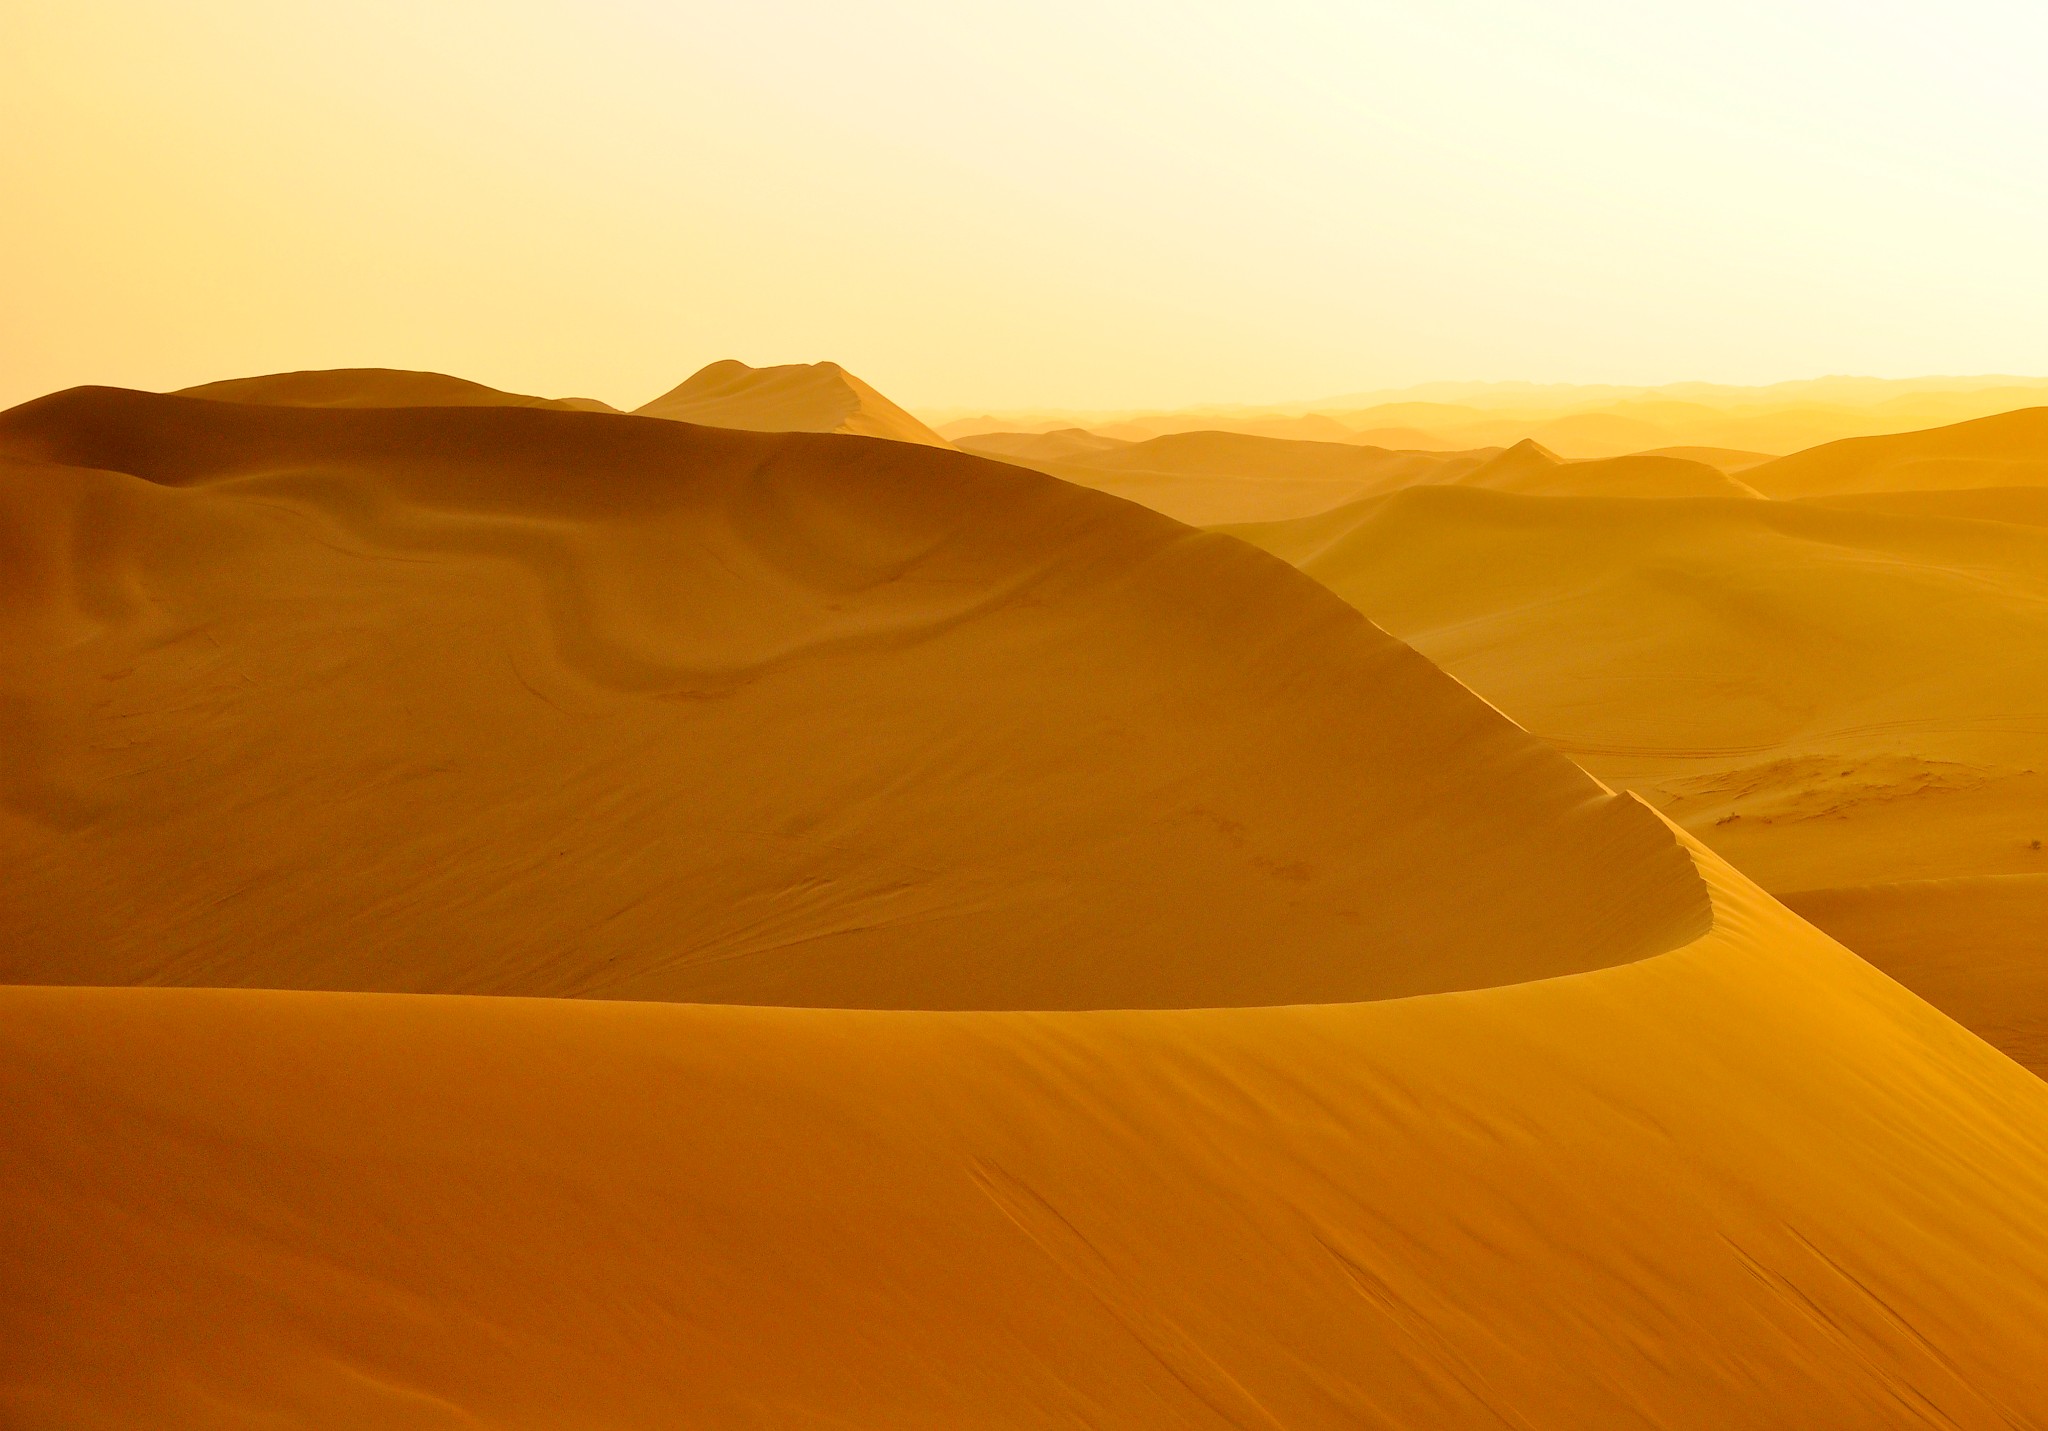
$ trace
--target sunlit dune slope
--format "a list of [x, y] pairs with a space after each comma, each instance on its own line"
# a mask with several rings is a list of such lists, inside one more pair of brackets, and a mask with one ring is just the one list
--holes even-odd
[[1717, 923], [1682, 952], [1561, 980], [1374, 1004], [1141, 1013], [890, 1013], [568, 1001], [147, 989], [0, 989], [0, 1134], [10, 1151], [0, 1208], [10, 1295], [0, 1302], [0, 1414], [10, 1425], [603, 1426], [1878, 1427], [2012, 1428], [2048, 1418], [2048, 1088], [1751, 890], [1708, 856]]
[[1697, 881], [1649, 811], [1610, 794], [1311, 581], [1250, 548], [1024, 469], [896, 442], [729, 431], [627, 417], [511, 409], [268, 409], [88, 388], [0, 416], [0, 535], [10, 552], [0, 651], [0, 859], [12, 873], [0, 911], [0, 978], [15, 982], [154, 983], [575, 995], [880, 1007], [1148, 1007], [1370, 998], [1470, 987], [1612, 964], [1671, 948], [1705, 918]]
[[[1610, 784], [1637, 790], [1776, 892], [1859, 891], [1896, 882], [2048, 874], [2048, 527], [1943, 516], [1922, 506], [1891, 512], [1835, 503], [1543, 499], [1450, 488], [1421, 488], [1297, 522], [1241, 530], [1242, 535], [1292, 560]], [[1940, 970], [1972, 957], [1975, 919], [1953, 917], [1968, 884], [1936, 906], [1903, 897], [1878, 904], [1898, 920], [1910, 902], [1915, 938], [1869, 949], [1885, 967], [1940, 1002], [1954, 984]], [[1868, 892], [1794, 901], [1857, 948], [1874, 921], [1844, 912]], [[2048, 1020], [2048, 998], [2008, 959], [2006, 988], [2020, 1020]], [[2032, 959], [2047, 968], [2048, 903], [2040, 903]], [[1975, 1002], [1942, 1005], [1997, 1038]], [[2035, 1058], [2037, 1045], [2006, 1044]]]
[[1802, 451], [1746, 471], [1745, 480], [1770, 497], [1808, 497], [1852, 493], [1955, 490], [2048, 485], [2048, 407], [2032, 407], [1940, 428], [1887, 436], [1854, 438]]
[[181, 390], [177, 395], [244, 404], [320, 407], [442, 407], [505, 406], [605, 412], [616, 411], [607, 404], [588, 398], [547, 399], [504, 392], [467, 380], [437, 373], [387, 369], [340, 369], [302, 371], [215, 382]]
[[1148, 506], [1175, 519], [1197, 525], [1280, 520], [1322, 512], [1368, 495], [1420, 482], [1455, 480], [1479, 467], [1496, 454], [1403, 452], [1356, 445], [1204, 431], [1173, 434], [1096, 451], [1071, 450], [1058, 456], [1016, 443], [981, 448], [988, 454]]
[[640, 415], [750, 431], [844, 433], [943, 447], [950, 443], [837, 363], [795, 364], [756, 369], [732, 359], [711, 363], [671, 391], [635, 410]]

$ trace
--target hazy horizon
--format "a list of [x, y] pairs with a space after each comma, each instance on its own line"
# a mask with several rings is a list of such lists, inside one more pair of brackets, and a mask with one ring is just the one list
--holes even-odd
[[2048, 180], [1998, 157], [2048, 120], [2048, 98], [2028, 70], [2048, 26], [2037, 8], [1983, 3], [1943, 13], [1938, 31], [1905, 7], [1744, 5], [1688, 14], [1583, 0], [1534, 12], [1494, 0], [1445, 5], [1122, 6], [955, 7], [899, 0], [852, 12], [798, 0], [692, 13], [647, 3], [368, 4], [340, 12], [207, 0], [169, 12], [129, 0], [91, 0], [17, 14], [0, 61], [0, 112], [20, 141], [0, 159], [16, 215], [0, 238], [10, 272], [0, 405], [87, 381], [158, 389], [290, 369], [385, 365], [449, 372], [508, 389], [643, 403], [716, 356], [762, 365], [833, 358], [913, 408], [1103, 410], [1281, 403], [1444, 380], [1755, 384], [1825, 374], [2048, 373], [2048, 292], [2035, 280]]

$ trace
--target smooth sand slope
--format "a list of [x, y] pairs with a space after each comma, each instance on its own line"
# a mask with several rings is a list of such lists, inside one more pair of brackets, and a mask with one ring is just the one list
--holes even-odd
[[[1873, 502], [1540, 500], [1472, 490], [1418, 489], [1307, 520], [1241, 532], [1290, 559], [1611, 784], [1636, 789], [1770, 888], [1909, 983], [2045, 1071], [2038, 1029], [2048, 1025], [2048, 888], [2016, 877], [2048, 875], [2048, 526], [1946, 514], [2025, 508], [2029, 488], [1989, 494], [1888, 492]], [[1840, 445], [1743, 474], [1765, 490], [1842, 482], [1916, 480], [1958, 472], [1979, 437], [2039, 425], [2029, 413], [1955, 429], [1964, 451], [1944, 458], [1938, 434]], [[2006, 990], [2006, 1005], [1955, 984], [1979, 952], [1978, 975]], [[2005, 446], [1988, 459], [2009, 475], [2024, 458]], [[1961, 914], [1974, 889], [1990, 901], [1981, 914]]]
[[10, 1284], [0, 1308], [0, 1415], [10, 1426], [828, 1426], [2026, 1427], [2048, 1418], [2048, 1088], [1714, 866], [1717, 928], [1681, 953], [1561, 980], [1374, 1004], [1175, 1012], [917, 1014], [536, 1000], [142, 989], [0, 989], [0, 1231]]
[[321, 407], [443, 407], [506, 406], [606, 412], [617, 411], [610, 405], [588, 398], [547, 399], [504, 392], [471, 381], [437, 373], [388, 369], [340, 369], [303, 371], [220, 381], [181, 390], [179, 395], [244, 404]]
[[2036, 406], [1940, 428], [1888, 436], [1855, 438], [1820, 446], [1750, 470], [1745, 480], [1772, 497], [1814, 497], [1855, 493], [1952, 492], [1965, 490], [2048, 486], [2048, 407]]
[[950, 446], [947, 440], [835, 362], [754, 368], [732, 359], [710, 364], [667, 393], [635, 410], [640, 415], [749, 431], [844, 433], [943, 447]]
[[1317, 586], [1260, 552], [1020, 468], [899, 444], [516, 409], [330, 410], [246, 407], [83, 389], [0, 417], [0, 448], [19, 460], [0, 485], [14, 560], [0, 688], [9, 704], [0, 858], [19, 875], [0, 914], [0, 976], [16, 982], [177, 983], [923, 1007], [1137, 1007], [1381, 997], [1590, 968], [1672, 947], [1703, 917], [1688, 875], [1648, 811], [1607, 794]]

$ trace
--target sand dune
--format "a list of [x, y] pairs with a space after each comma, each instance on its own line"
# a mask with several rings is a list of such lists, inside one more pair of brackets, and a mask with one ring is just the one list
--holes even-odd
[[[1903, 936], [1869, 944], [1872, 958], [1991, 1037], [2005, 1039], [1980, 996], [1956, 1002], [1945, 969], [1968, 961], [1979, 937], [1978, 919], [1954, 914], [1971, 889], [1995, 889], [2005, 910], [2014, 889], [1969, 881], [2048, 873], [2048, 778], [2039, 755], [2048, 732], [2048, 527], [1941, 514], [1937, 507], [1985, 508], [1979, 493], [1939, 494], [1890, 510], [1854, 502], [1600, 501], [1425, 487], [1242, 535], [1292, 560], [1610, 784], [1635, 790], [1860, 950], [1879, 920], [1850, 907], [1912, 916], [1914, 964]], [[1986, 958], [1982, 978], [2007, 968], [2008, 1017], [2027, 1025], [2048, 1018], [2048, 1000], [2016, 963]], [[1938, 907], [1921, 896], [1815, 893], [1946, 880]], [[2048, 1071], [2036, 1040], [2004, 1044]], [[2010, 929], [2013, 917], [1988, 910], [1983, 917]]]
[[1533, 441], [1525, 440], [1452, 480], [1461, 485], [1529, 495], [1607, 497], [1756, 497], [1756, 491], [1713, 466], [1687, 458], [1645, 453], [1632, 456], [1568, 463]]
[[1705, 446], [1676, 446], [1651, 450], [1635, 455], [1658, 457], [1674, 457], [1705, 464], [1732, 475], [1771, 460], [1771, 454], [1732, 448]]
[[949, 442], [835, 362], [756, 368], [730, 359], [709, 364], [674, 389], [635, 410], [640, 415], [749, 431], [844, 433], [943, 447]]
[[1403, 450], [1462, 451], [1533, 441], [1569, 459], [1586, 460], [1655, 451], [1722, 464], [1685, 449], [1717, 449], [1760, 454], [1790, 453], [1847, 438], [1908, 432], [1995, 415], [2048, 401], [2048, 380], [2005, 377], [1893, 379], [1833, 378], [1746, 388], [1688, 382], [1658, 388], [1518, 383], [1436, 383], [1396, 392], [1360, 393], [1280, 406], [1214, 405], [1169, 412], [987, 414], [940, 423], [949, 436], [1076, 427], [1132, 440], [1203, 430], [1363, 444]]
[[1784, 902], [2017, 1060], [2048, 1077], [2048, 870], [2032, 873], [1930, 880], [1792, 892]]
[[1041, 433], [1023, 432], [994, 432], [969, 435], [953, 441], [961, 449], [1004, 460], [1024, 459], [1053, 461], [1108, 452], [1130, 445], [1126, 440], [1102, 435], [1078, 428], [1064, 428]]
[[1280, 520], [1322, 512], [1362, 497], [1416, 483], [1459, 479], [1495, 455], [1490, 452], [1446, 454], [1390, 451], [1372, 447], [1211, 431], [1167, 435], [1090, 452], [1064, 438], [1065, 453], [1055, 456], [1043, 446], [1007, 443], [976, 450], [1133, 501], [1189, 524], [1207, 525]]
[[1377, 998], [1590, 968], [1670, 948], [1702, 917], [1695, 887], [1647, 811], [1608, 794], [1311, 582], [1255, 551], [1017, 467], [901, 444], [513, 409], [327, 410], [249, 407], [83, 389], [0, 417], [0, 448], [26, 462], [6, 482], [6, 532], [34, 580], [14, 589], [1, 686], [12, 712], [0, 857], [38, 892], [0, 914], [0, 977], [19, 982], [152, 983], [574, 995], [890, 1007], [1137, 1007]]
[[12, 1296], [0, 1308], [0, 1395], [10, 1424], [505, 1426], [1011, 1425], [1228, 1426], [2022, 1426], [2048, 1412], [2038, 1369], [2048, 1357], [2048, 1088], [1753, 892], [1708, 857], [1718, 923], [1683, 952], [1573, 978], [1376, 1004], [1172, 1012], [901, 1014], [566, 1001], [129, 989], [0, 990], [0, 1134], [33, 1176], [0, 1180]]
[[[2048, 1417], [2048, 1086], [1819, 933], [1632, 797], [1615, 795], [1305, 576], [1247, 546], [1020, 467], [909, 444], [542, 410], [264, 407], [85, 388], [0, 414], [0, 858], [13, 875], [0, 911], [0, 1258], [0, 1421], [26, 1426], [1345, 1426], [1857, 1425], [2011, 1428]], [[1442, 574], [1498, 595], [1545, 558], [1540, 513], [1598, 509], [1647, 533], [1675, 512], [1794, 543], [1902, 521], [1808, 503], [1567, 499], [1428, 485], [1277, 528], [1336, 561], [1408, 513], [1466, 513], [1528, 555], [1441, 547]], [[1915, 523], [1928, 550], [1984, 552], [1986, 522]]]
[[1829, 444], [1751, 469], [1745, 479], [1772, 497], [1807, 497], [1854, 493], [1957, 490], [2048, 485], [2048, 407], [2033, 407], [1936, 429], [1889, 436], [1857, 438]]
[[602, 412], [617, 411], [608, 404], [588, 398], [547, 399], [503, 392], [468, 380], [437, 373], [388, 369], [342, 369], [303, 371], [220, 381], [181, 390], [177, 395], [244, 404], [347, 408], [507, 406]]

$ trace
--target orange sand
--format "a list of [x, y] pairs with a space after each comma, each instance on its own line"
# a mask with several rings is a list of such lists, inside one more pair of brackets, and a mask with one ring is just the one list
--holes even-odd
[[[262, 406], [86, 388], [0, 415], [0, 1006], [0, 1421], [10, 1426], [1749, 1426], [2021, 1427], [2048, 1417], [2048, 1086], [1849, 953], [1632, 797], [1615, 795], [1282, 561], [1075, 484], [930, 446], [508, 406]], [[1430, 644], [1504, 674], [1562, 659], [1536, 599], [1504, 600], [1577, 542], [1673, 556], [1665, 520], [1808, 573], [1987, 560], [2024, 529], [1765, 500], [1565, 498], [1433, 485], [1253, 533], [1359, 603], [1383, 580]], [[1572, 600], [1624, 631], [1660, 613], [1637, 565]], [[1790, 748], [1825, 750], [1829, 727], [1728, 701]], [[1961, 701], [2027, 678], [2018, 664], [1922, 682]], [[1958, 965], [1949, 993], [1985, 1002], [2012, 981]], [[1756, 602], [1727, 606], [1729, 641], [1776, 629]], [[2022, 631], [2032, 607], [2015, 593], [1982, 640]], [[1851, 922], [1886, 896], [1811, 896]], [[1855, 664], [1815, 677], [1852, 699]], [[1832, 869], [1819, 843], [1784, 867]]]

